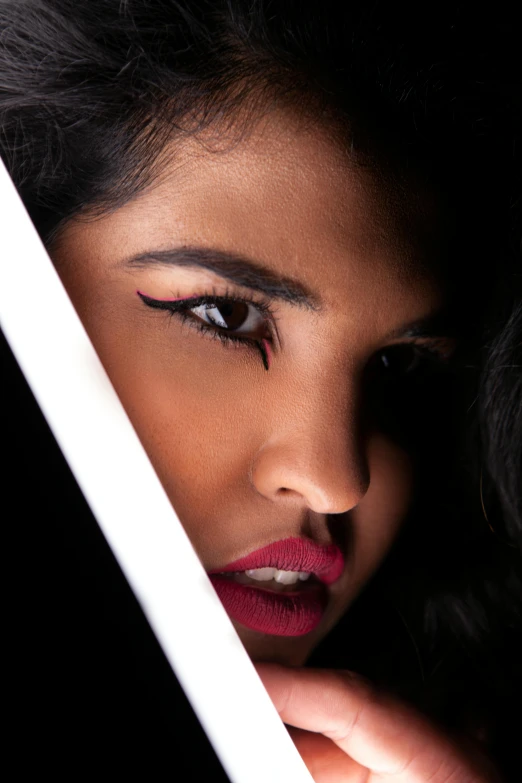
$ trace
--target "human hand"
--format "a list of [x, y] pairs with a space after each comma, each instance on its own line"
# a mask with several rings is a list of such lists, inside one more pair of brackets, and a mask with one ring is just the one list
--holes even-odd
[[501, 783], [490, 763], [478, 750], [472, 752], [470, 744], [465, 749], [429, 721], [425, 716], [393, 697], [379, 691], [367, 680], [352, 672], [284, 667], [277, 664], [258, 663], [256, 669], [305, 763], [316, 783], [429, 783]]

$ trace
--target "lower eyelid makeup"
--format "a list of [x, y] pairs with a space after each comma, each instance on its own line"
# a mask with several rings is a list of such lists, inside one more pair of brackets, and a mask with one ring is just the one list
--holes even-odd
[[[216, 329], [221, 339], [234, 340], [245, 344], [249, 344], [257, 349], [261, 355], [262, 360], [265, 370], [269, 370], [272, 358], [272, 352], [269, 340], [265, 338], [258, 339], [229, 335], [224, 332], [219, 333]], [[167, 307], [161, 307], [162, 304], [168, 306], [169, 303], [184, 302], [188, 302], [192, 301], [199, 303], [206, 298], [210, 299], [213, 297], [207, 297], [195, 296], [162, 298], [152, 297], [137, 289], [136, 293], [147, 306], [162, 309], [171, 309]]]
[[263, 357], [265, 369], [268, 370], [270, 367], [272, 359], [272, 353], [270, 344], [267, 339], [261, 340], [262, 347], [264, 351]]

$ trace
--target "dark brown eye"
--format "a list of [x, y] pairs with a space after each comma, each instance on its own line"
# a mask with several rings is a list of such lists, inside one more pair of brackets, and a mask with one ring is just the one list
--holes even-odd
[[[364, 379], [364, 409], [368, 424], [406, 448], [423, 443], [428, 429], [437, 421], [441, 432], [444, 419], [444, 411], [448, 411], [453, 397], [453, 373], [448, 358], [439, 350], [431, 345], [410, 343], [387, 346], [372, 356], [366, 368]], [[427, 409], [431, 414], [426, 416]]]
[[395, 383], [410, 382], [416, 382], [442, 373], [450, 367], [450, 351], [447, 345], [433, 346], [426, 343], [406, 343], [389, 346], [373, 356], [368, 368], [370, 376], [381, 381]]
[[241, 333], [255, 333], [260, 331], [265, 325], [265, 319], [262, 313], [251, 304], [245, 302], [229, 300], [231, 301], [215, 302], [201, 305], [190, 310], [190, 312], [205, 323], [218, 328], [229, 331], [236, 331], [241, 330]]
[[422, 361], [423, 357], [421, 352], [417, 350], [415, 346], [405, 345], [399, 345], [381, 351], [378, 355], [381, 370], [392, 376], [399, 376], [408, 374], [418, 368]]

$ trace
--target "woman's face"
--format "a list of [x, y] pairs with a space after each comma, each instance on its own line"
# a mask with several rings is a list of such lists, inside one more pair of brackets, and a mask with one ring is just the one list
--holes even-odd
[[[219, 153], [195, 140], [184, 142], [165, 165], [156, 184], [127, 205], [93, 222], [70, 221], [51, 250], [59, 273], [206, 571], [222, 571], [230, 564], [271, 544], [284, 543], [214, 579], [217, 589], [251, 658], [300, 665], [341, 617], [387, 555], [409, 508], [413, 486], [411, 457], [391, 437], [377, 427], [366, 405], [368, 385], [384, 382], [395, 346], [414, 343], [406, 334], [412, 323], [433, 315], [443, 304], [443, 290], [421, 268], [429, 259], [430, 211], [368, 170], [356, 167], [325, 130], [306, 128], [280, 112], [258, 126], [248, 138]], [[310, 578], [286, 585], [295, 578], [288, 571], [312, 573]], [[279, 566], [279, 573], [256, 570]]]

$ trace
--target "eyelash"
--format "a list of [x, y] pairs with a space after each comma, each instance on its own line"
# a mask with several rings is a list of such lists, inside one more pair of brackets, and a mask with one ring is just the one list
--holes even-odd
[[[212, 293], [204, 294], [196, 297], [168, 300], [155, 299], [137, 291], [138, 295], [146, 306], [168, 312], [172, 316], [176, 315], [181, 321], [196, 329], [207, 337], [219, 340], [224, 346], [238, 345], [249, 347], [261, 354], [265, 370], [269, 369], [267, 354], [261, 340], [228, 333], [210, 325], [207, 325], [196, 317], [190, 315], [190, 310], [203, 305], [209, 308], [225, 304], [236, 303], [251, 305], [264, 317], [269, 333], [267, 339], [273, 342], [274, 333], [277, 333], [274, 311], [271, 305], [264, 301], [257, 301], [252, 298], [241, 298], [229, 293], [218, 295]], [[407, 349], [411, 352], [413, 368], [400, 373], [402, 377], [412, 377], [422, 368], [430, 365], [439, 368], [448, 366], [450, 362], [446, 351], [437, 346], [437, 341], [431, 343], [414, 341], [406, 343], [397, 343], [381, 350], [370, 362], [379, 361], [382, 370], [382, 360], [385, 355]]]
[[387, 354], [394, 353], [399, 354], [401, 350], [408, 349], [412, 357], [411, 364], [414, 366], [400, 373], [403, 378], [410, 377], [414, 377], [420, 370], [430, 366], [439, 370], [450, 366], [453, 357], [452, 352], [440, 347], [440, 339], [431, 343], [416, 341], [405, 343], [398, 343], [383, 349], [378, 353], [376, 358], [382, 362], [383, 357]]
[[[212, 339], [220, 340], [225, 346], [240, 345], [260, 353], [265, 369], [269, 370], [269, 363], [266, 349], [263, 345], [263, 341], [267, 339], [273, 341], [274, 333], [277, 333], [274, 310], [266, 301], [257, 301], [252, 298], [242, 298], [226, 292], [220, 295], [210, 294], [205, 294], [195, 297], [183, 298], [178, 301], [160, 300], [149, 297], [138, 290], [138, 296], [147, 306], [168, 312], [172, 316], [177, 316], [181, 321]], [[228, 333], [205, 323], [190, 314], [191, 309], [201, 306], [209, 308], [232, 303], [245, 304], [253, 307], [264, 317], [268, 332], [267, 337], [262, 340]]]

